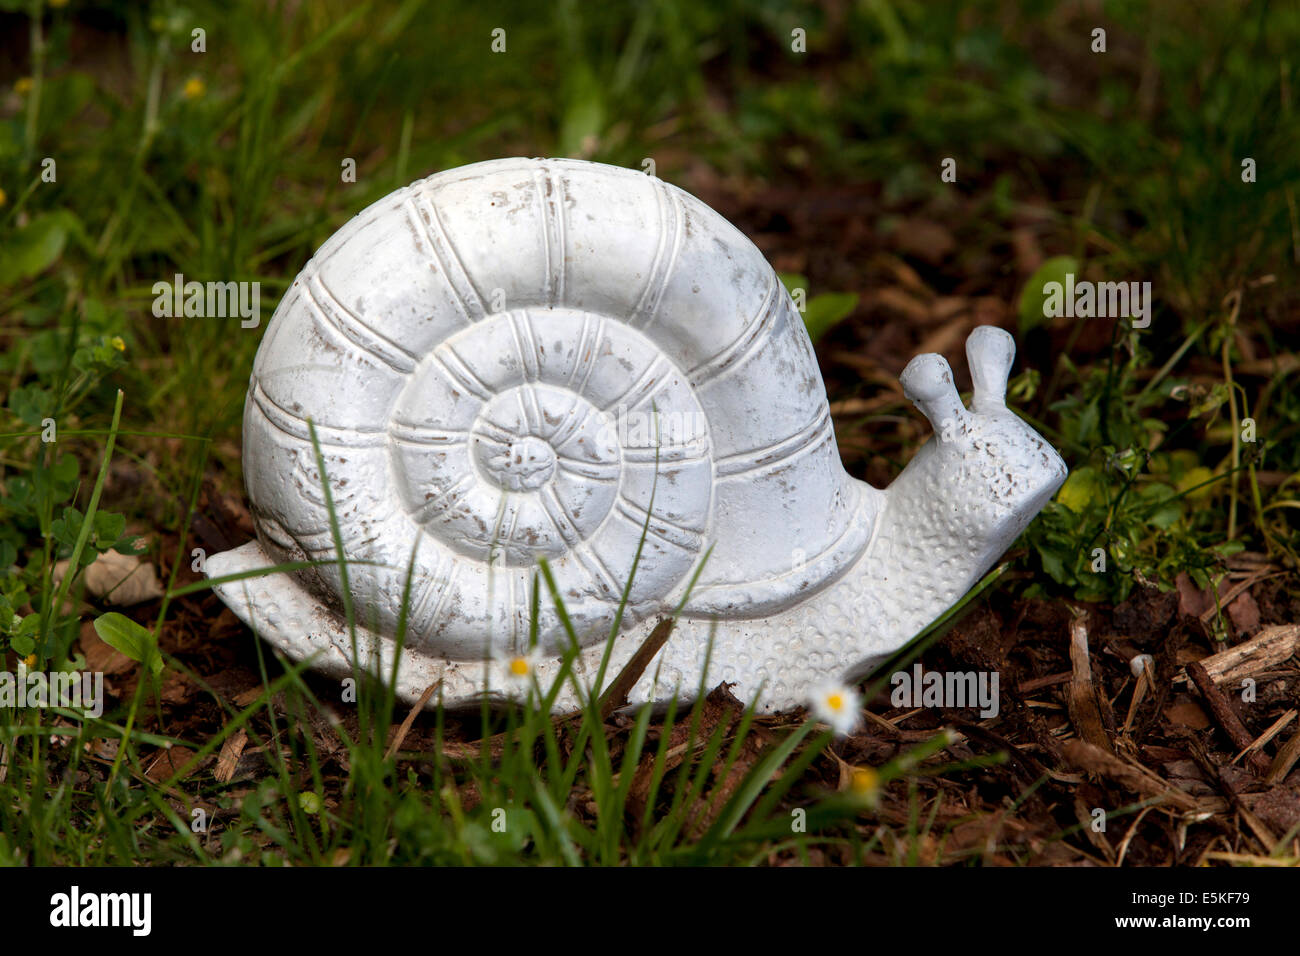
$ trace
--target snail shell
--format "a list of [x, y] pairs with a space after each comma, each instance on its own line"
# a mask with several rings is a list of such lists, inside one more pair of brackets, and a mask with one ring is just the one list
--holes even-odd
[[[276, 310], [255, 360], [244, 418], [244, 472], [260, 543], [208, 559], [209, 575], [287, 561], [333, 562], [335, 549], [328, 499], [337, 518], [351, 599], [373, 655], [391, 661], [391, 636], [406, 622], [399, 691], [411, 699], [435, 676], [455, 700], [482, 692], [493, 661], [528, 649], [538, 560], [546, 559], [580, 644], [597, 653], [626, 594], [625, 625], [614, 659], [624, 659], [656, 617], [682, 605], [685, 621], [753, 621], [797, 609], [863, 562], [880, 522], [886, 494], [848, 476], [841, 465], [822, 379], [802, 320], [777, 276], [751, 241], [703, 203], [670, 184], [630, 170], [581, 161], [506, 159], [465, 166], [412, 184], [371, 205], [329, 239], [299, 274]], [[344, 674], [350, 658], [339, 622], [345, 580], [337, 561], [269, 580], [217, 587], [239, 613], [297, 658], [325, 648], [325, 669]], [[558, 610], [546, 598], [538, 601], [538, 647], [554, 663], [568, 643]], [[686, 627], [674, 639], [682, 678], [702, 652]]]

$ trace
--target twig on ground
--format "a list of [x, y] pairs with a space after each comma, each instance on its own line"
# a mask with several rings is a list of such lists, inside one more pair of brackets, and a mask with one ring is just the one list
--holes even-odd
[[1119, 757], [1081, 739], [1074, 739], [1063, 743], [1061, 753], [1067, 761], [1074, 766], [1110, 779], [1147, 798], [1156, 798], [1173, 807], [1185, 811], [1195, 811], [1201, 809], [1200, 803], [1192, 796], [1171, 786], [1152, 771], [1130, 760]]
[[429, 699], [442, 683], [441, 678], [427, 687], [417, 702], [408, 713], [389, 746], [385, 754], [385, 759], [391, 758], [398, 750], [408, 734], [418, 714], [422, 712]]
[[607, 688], [600, 701], [600, 716], [605, 720], [617, 709], [627, 704], [629, 694], [646, 668], [669, 638], [674, 624], [674, 618], [666, 618], [660, 621], [622, 669], [615, 679]]
[[1275, 785], [1283, 781], [1300, 758], [1300, 730], [1279, 750], [1271, 765], [1266, 780], [1269, 784]]
[[1270, 727], [1252, 741], [1249, 747], [1234, 757], [1233, 763], [1251, 753], [1259, 752], [1263, 747], [1277, 736], [1300, 712], [1295, 709], [1291, 709], [1278, 718]]
[[1070, 625], [1070, 655], [1073, 671], [1067, 699], [1071, 721], [1081, 738], [1094, 746], [1113, 753], [1113, 746], [1103, 724], [1097, 691], [1093, 682], [1087, 642], [1088, 634], [1082, 615], [1076, 615]]
[[1225, 773], [1223, 767], [1215, 764], [1198, 741], [1192, 738], [1189, 742], [1189, 751], [1194, 760], [1211, 781], [1224, 793], [1236, 811], [1246, 823], [1266, 854], [1271, 853], [1278, 839], [1250, 810], [1245, 804], [1236, 788]]
[[[1200, 664], [1215, 682], [1222, 683], [1237, 680], [1270, 668], [1300, 651], [1300, 624], [1268, 626], [1253, 638], [1203, 659]], [[1180, 674], [1174, 681], [1186, 680], [1186, 675]]]
[[[1197, 686], [1216, 720], [1238, 751], [1249, 751], [1254, 739], [1233, 708], [1230, 700], [1215, 684], [1200, 662], [1189, 662], [1186, 667], [1189, 678]], [[1265, 776], [1269, 769], [1269, 758], [1260, 752], [1251, 751], [1247, 758], [1247, 765], [1259, 776]]]

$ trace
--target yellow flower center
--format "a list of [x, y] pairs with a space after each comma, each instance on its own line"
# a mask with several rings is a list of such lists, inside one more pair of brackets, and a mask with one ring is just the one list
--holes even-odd
[[509, 668], [512, 675], [519, 677], [526, 676], [529, 672], [529, 664], [527, 659], [523, 657], [513, 657], [509, 664]]
[[183, 91], [184, 96], [190, 99], [194, 99], [203, 95], [205, 91], [205, 85], [202, 80], [196, 77], [188, 80], [185, 85]]
[[830, 710], [834, 712], [838, 712], [844, 708], [844, 700], [843, 695], [837, 692], [833, 692], [827, 696], [826, 703]]

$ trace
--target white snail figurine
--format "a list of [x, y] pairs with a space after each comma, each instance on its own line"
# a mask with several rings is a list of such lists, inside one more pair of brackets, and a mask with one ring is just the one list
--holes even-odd
[[[364, 667], [397, 674], [397, 694], [408, 702], [439, 681], [438, 698], [453, 706], [508, 692], [510, 658], [527, 655], [543, 688], [550, 686], [569, 641], [545, 584], [539, 581], [537, 645], [529, 647], [537, 559], [546, 558], [582, 648], [573, 671], [590, 691], [628, 580], [627, 608], [604, 673], [611, 681], [660, 620], [685, 603], [670, 638], [630, 692], [631, 703], [657, 701], [729, 680], [736, 695], [769, 711], [802, 705], [816, 684], [865, 674], [958, 600], [1000, 556], [1065, 479], [1061, 456], [1004, 405], [1014, 339], [993, 326], [977, 328], [966, 341], [975, 399], [964, 409], [942, 356], [920, 355], [903, 372], [900, 383], [937, 431], [885, 492], [853, 478], [842, 468], [819, 366], [793, 300], [755, 245], [691, 194], [637, 171], [576, 160], [503, 159], [454, 169], [414, 183], [369, 206], [323, 245], [280, 302], [255, 359], [243, 422], [244, 473], [259, 539], [206, 560], [212, 578], [290, 561], [333, 562], [216, 585], [217, 594], [254, 630], [290, 656], [340, 677], [352, 674], [353, 633]], [[340, 567], [308, 422], [314, 424], [343, 547], [355, 632], [345, 623]], [[392, 660], [404, 604], [407, 630], [400, 658]], [[555, 709], [575, 706], [568, 681]]]

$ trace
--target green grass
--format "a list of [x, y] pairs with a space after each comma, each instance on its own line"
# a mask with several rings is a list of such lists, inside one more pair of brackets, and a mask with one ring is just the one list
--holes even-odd
[[[1131, 593], [1138, 575], [1166, 589], [1184, 571], [1202, 586], [1222, 573], [1224, 556], [1250, 549], [1292, 568], [1300, 559], [1295, 473], [1300, 471], [1300, 395], [1294, 366], [1242, 376], [1239, 363], [1294, 351], [1300, 154], [1294, 140], [1300, 12], [1285, 3], [1107, 4], [1105, 66], [1086, 51], [1090, 23], [1052, 13], [1053, 3], [951, 5], [873, 0], [831, 8], [788, 0], [533, 5], [489, 3], [410, 3], [0, 4], [28, 52], [0, 101], [0, 633], [9, 657], [56, 669], [81, 666], [76, 636], [102, 609], [84, 598], [80, 574], [54, 579], [57, 560], [78, 568], [144, 534], [169, 583], [151, 633], [176, 622], [192, 545], [187, 535], [207, 477], [240, 494], [238, 440], [246, 377], [272, 307], [312, 251], [358, 209], [419, 175], [498, 155], [576, 155], [636, 167], [648, 156], [669, 181], [695, 163], [749, 180], [879, 183], [886, 206], [971, 216], [978, 243], [1004, 245], [1013, 218], [1029, 210], [1045, 216], [1050, 242], [1091, 276], [1153, 280], [1159, 308], [1148, 333], [1119, 327], [1107, 356], [1080, 362], [1058, 344], [1048, 365], [1017, 380], [1025, 410], [1069, 459], [1075, 477], [1024, 538], [1030, 593], [1115, 602]], [[148, 679], [124, 706], [93, 722], [70, 713], [0, 710], [0, 863], [295, 862], [747, 863], [839, 847], [850, 858], [916, 862], [926, 814], [897, 829], [871, 823], [869, 799], [825, 791], [808, 769], [829, 760], [830, 738], [798, 718], [767, 725], [748, 714], [704, 728], [704, 701], [610, 723], [596, 699], [568, 721], [525, 706], [482, 716], [484, 746], [463, 743], [464, 719], [437, 710], [431, 751], [388, 753], [388, 731], [406, 715], [380, 683], [362, 680], [353, 720], [333, 726], [317, 685], [255, 644], [266, 692], [242, 709], [212, 690], [203, 697], [220, 717], [199, 736], [170, 737]], [[263, 324], [152, 318], [153, 283], [172, 277], [261, 282]], [[222, 786], [202, 774], [148, 775], [161, 747], [185, 747], [203, 760], [240, 731], [265, 752], [268, 771], [250, 785]], [[876, 770], [880, 788], [941, 767], [925, 747]], [[853, 292], [820, 288], [819, 334], [854, 307]], [[347, 753], [344, 777], [322, 771], [322, 720]], [[653, 771], [631, 811], [633, 770], [651, 754]], [[190, 829], [196, 801], [219, 815], [205, 834]], [[937, 180], [942, 157], [959, 158], [956, 189]], [[1025, 328], [1024, 342], [1043, 354], [1047, 328]], [[743, 764], [743, 782], [722, 794], [715, 782]], [[1107, 550], [1111, 573], [1091, 573], [1093, 547]], [[808, 30], [808, 54], [790, 52], [793, 27]], [[203, 680], [182, 658], [166, 655], [166, 668]], [[1240, 181], [1242, 157], [1257, 159], [1257, 182]], [[490, 53], [491, 30], [506, 29], [507, 53]], [[685, 749], [669, 758], [673, 728], [686, 728]], [[791, 831], [791, 809], [807, 810], [807, 832]], [[206, 30], [207, 53], [191, 52], [193, 28]], [[1258, 442], [1241, 440], [1245, 417], [1257, 420]], [[356, 159], [357, 182], [340, 181], [345, 158]], [[448, 718], [460, 742], [444, 747]], [[50, 419], [58, 441], [40, 440]]]

